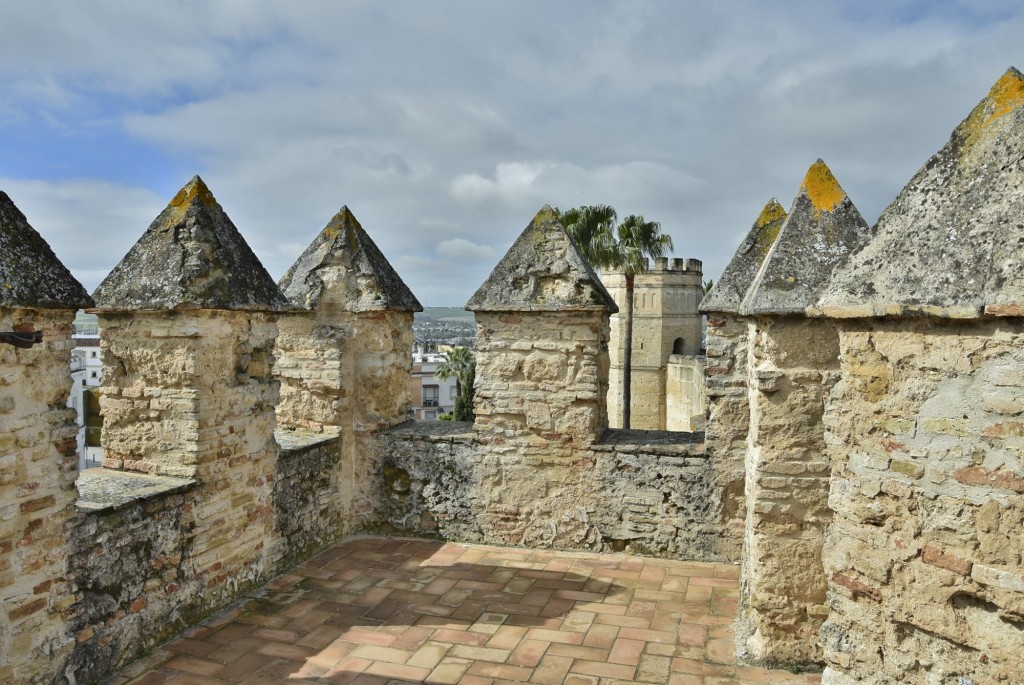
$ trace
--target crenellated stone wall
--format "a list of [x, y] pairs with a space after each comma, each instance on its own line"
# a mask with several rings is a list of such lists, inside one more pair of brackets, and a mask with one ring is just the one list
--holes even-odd
[[[704, 560], [741, 559], [741, 657], [800, 666], [826, 660], [823, 685], [1016, 683], [1024, 672], [1024, 290], [1017, 263], [1024, 232], [1024, 75], [1011, 68], [869, 230], [823, 162], [812, 164], [789, 215], [769, 202], [708, 299], [707, 434], [607, 431], [608, 319], [615, 305], [548, 207], [541, 210], [467, 305], [479, 318], [476, 424], [403, 423], [408, 408], [412, 313], [419, 304], [345, 207], [323, 230], [277, 287], [198, 176], [182, 189], [90, 299], [4, 193], [0, 200], [0, 682], [97, 682], [116, 668], [347, 533], [364, 529], [505, 544], [626, 552]], [[106, 467], [76, 477], [73, 415], [67, 408], [72, 313], [95, 306], [103, 329]]]
[[[670, 397], [668, 367], [671, 354], [681, 354], [693, 358], [700, 353], [702, 345], [702, 318], [698, 310], [703, 291], [702, 262], [696, 259], [656, 258], [648, 270], [634, 275], [633, 334], [631, 369], [631, 428], [650, 430], [674, 430], [668, 426], [672, 416], [667, 403]], [[609, 385], [613, 389], [607, 399], [610, 426], [622, 427], [622, 389], [625, 348], [625, 318], [619, 314], [613, 314], [610, 319], [609, 353], [610, 357]], [[601, 279], [616, 303], [624, 306], [626, 297], [626, 280], [623, 272], [613, 268], [602, 270]]]
[[[78, 603], [65, 629], [74, 647], [63, 669], [81, 683], [96, 682], [157, 645], [196, 624], [242, 594], [247, 586], [244, 576], [229, 579], [227, 588], [218, 587], [208, 567], [199, 563], [204, 531], [211, 521], [203, 515], [204, 500], [212, 497], [197, 480], [96, 468], [81, 474], [78, 481], [78, 513], [70, 523], [70, 553], [68, 577], [76, 580]], [[342, 535], [344, 526], [335, 502], [340, 495], [335, 476], [340, 455], [336, 437], [300, 430], [287, 430], [276, 433], [281, 447], [273, 476], [272, 508], [266, 533], [261, 539], [264, 549], [254, 552], [264, 563], [262, 579], [272, 578], [319, 551]], [[242, 535], [238, 548], [222, 549], [226, 560], [251, 548]]]
[[196, 481], [93, 468], [80, 474], [78, 482], [78, 512], [70, 527], [69, 577], [75, 578], [79, 593], [78, 611], [67, 628], [76, 645], [65, 669], [79, 683], [97, 682], [106, 675], [202, 619], [218, 606], [204, 597], [205, 579], [195, 571], [193, 541], [201, 523], [194, 515], [198, 491]]

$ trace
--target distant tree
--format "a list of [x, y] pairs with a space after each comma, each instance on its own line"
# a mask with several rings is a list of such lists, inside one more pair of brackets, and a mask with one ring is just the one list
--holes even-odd
[[626, 298], [622, 313], [625, 322], [622, 396], [623, 418], [623, 428], [630, 428], [632, 334], [633, 328], [633, 307], [635, 275], [647, 270], [647, 257], [657, 258], [674, 249], [671, 237], [661, 233], [660, 223], [646, 220], [642, 215], [629, 215], [615, 228], [616, 211], [609, 205], [594, 205], [575, 208], [559, 214], [560, 219], [569, 234], [576, 242], [584, 256], [594, 269], [618, 268], [623, 270], [626, 284]]
[[475, 391], [475, 381], [476, 361], [474, 351], [467, 347], [455, 346], [448, 355], [447, 360], [438, 366], [435, 371], [435, 376], [442, 380], [455, 376], [457, 396], [452, 414], [455, 421], [473, 421], [475, 417], [473, 406]]
[[713, 288], [714, 284], [713, 279], [708, 279], [703, 281], [703, 293], [706, 295]]

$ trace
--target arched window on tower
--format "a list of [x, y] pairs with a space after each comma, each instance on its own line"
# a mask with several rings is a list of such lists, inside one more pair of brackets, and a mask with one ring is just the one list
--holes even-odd
[[673, 346], [672, 354], [680, 355], [684, 353], [684, 339], [681, 337], [675, 339]]

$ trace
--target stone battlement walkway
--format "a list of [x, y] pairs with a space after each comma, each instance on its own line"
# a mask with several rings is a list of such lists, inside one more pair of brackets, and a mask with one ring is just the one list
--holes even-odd
[[736, 614], [738, 569], [735, 565], [660, 560], [618, 555], [540, 551], [404, 539], [358, 538], [342, 542], [252, 594], [249, 599], [109, 678], [108, 685], [196, 685], [305, 683], [369, 685], [412, 683], [461, 683], [465, 685], [650, 683], [680, 685], [725, 685], [753, 683], [819, 683], [820, 676], [735, 666], [732, 624]]

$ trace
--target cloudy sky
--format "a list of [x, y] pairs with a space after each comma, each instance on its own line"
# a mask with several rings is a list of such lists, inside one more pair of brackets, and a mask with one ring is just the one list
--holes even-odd
[[0, 11], [0, 185], [87, 288], [93, 289], [186, 181], [199, 173], [274, 277], [278, 279], [336, 210], [347, 204], [425, 306], [463, 305], [539, 207], [602, 203], [658, 221], [675, 240], [676, 256], [703, 259], [706, 277], [717, 277], [763, 204], [773, 196], [788, 208], [810, 163], [823, 157], [870, 223], [1010, 64], [1024, 69], [1024, 5], [1017, 0], [817, 0], [762, 1], [594, 0], [186, 1], [64, 1], [5, 2]]

